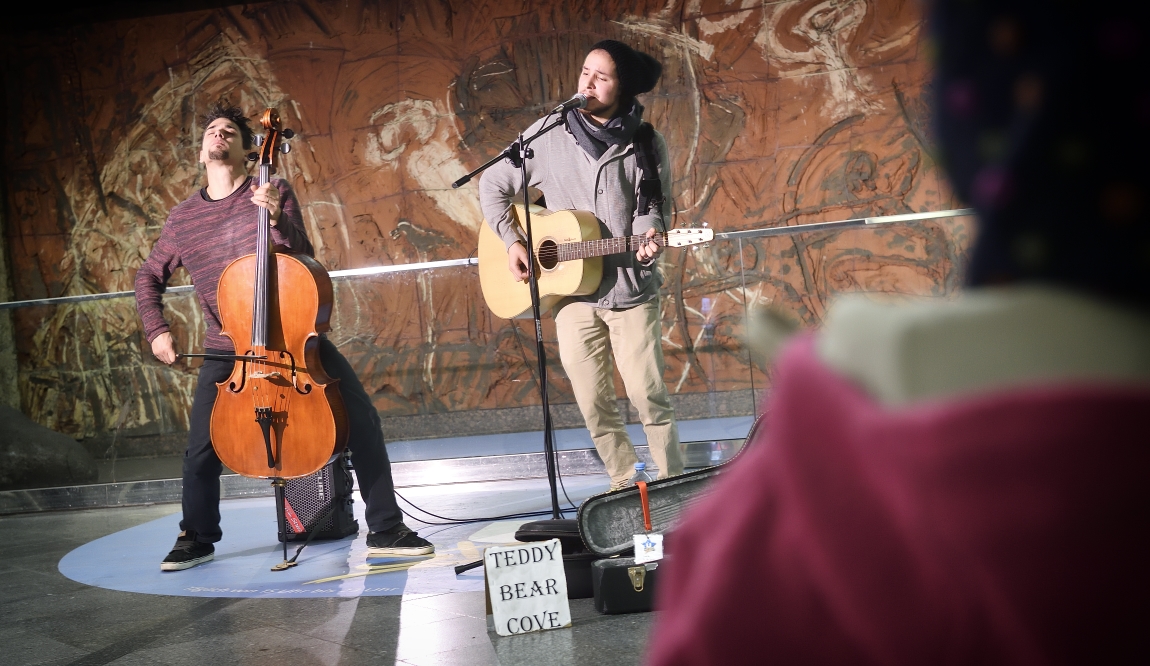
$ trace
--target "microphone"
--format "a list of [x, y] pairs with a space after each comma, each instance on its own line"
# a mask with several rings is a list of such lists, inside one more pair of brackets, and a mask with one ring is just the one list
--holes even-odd
[[555, 107], [550, 113], [564, 113], [569, 110], [574, 109], [580, 109], [586, 107], [589, 99], [588, 96], [582, 93], [578, 93], [565, 102]]

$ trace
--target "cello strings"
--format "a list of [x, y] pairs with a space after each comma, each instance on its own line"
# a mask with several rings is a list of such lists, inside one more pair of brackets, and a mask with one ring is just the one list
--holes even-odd
[[[267, 356], [266, 343], [267, 307], [268, 303], [267, 294], [269, 247], [269, 227], [267, 210], [259, 206], [257, 235], [255, 288], [252, 329], [253, 346], [256, 350], [256, 355]], [[262, 360], [249, 365], [249, 381], [253, 382], [252, 387], [253, 399], [255, 410], [271, 408], [270, 399], [266, 396], [267, 382], [251, 377], [265, 377], [267, 370], [266, 363]], [[265, 164], [260, 164], [258, 184], [260, 188], [270, 180], [269, 167]]]

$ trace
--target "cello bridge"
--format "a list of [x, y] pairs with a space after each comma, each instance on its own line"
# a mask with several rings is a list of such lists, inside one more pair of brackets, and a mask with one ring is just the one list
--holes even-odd
[[283, 377], [281, 373], [277, 371], [270, 372], [253, 372], [249, 375], [251, 379], [279, 379]]

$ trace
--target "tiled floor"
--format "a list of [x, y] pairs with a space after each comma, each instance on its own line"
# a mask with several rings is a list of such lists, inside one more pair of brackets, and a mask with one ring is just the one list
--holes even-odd
[[[488, 456], [540, 452], [543, 445], [543, 433], [539, 431], [490, 435], [447, 437], [435, 439], [388, 442], [387, 449], [392, 462], [478, 456]], [[678, 421], [680, 441], [687, 442], [740, 439], [745, 437], [755, 418], [751, 415]], [[586, 428], [558, 429], [554, 434], [555, 450], [589, 449], [594, 447]], [[646, 437], [641, 424], [631, 424], [626, 427], [632, 442], [639, 447], [647, 445]]]
[[[495, 435], [462, 436], [420, 440], [400, 440], [386, 443], [389, 457], [393, 463], [413, 461], [541, 452], [543, 445], [543, 432], [521, 432]], [[103, 459], [98, 461], [99, 483], [123, 482], [150, 479], [181, 478], [183, 455], [148, 458]], [[754, 419], [751, 415], [683, 421], [678, 422], [681, 442], [698, 442], [718, 440], [737, 440], [745, 437]], [[556, 430], [554, 442], [556, 450], [565, 451], [594, 448], [586, 428]], [[641, 425], [631, 424], [626, 427], [632, 441], [639, 446], [646, 445], [646, 438]]]
[[[179, 510], [178, 504], [159, 506], [0, 516], [0, 662], [7, 664], [186, 664], [219, 666], [225, 664], [468, 664], [639, 664], [652, 615], [600, 616], [589, 599], [571, 601], [573, 627], [504, 639], [488, 632], [482, 591], [343, 598], [210, 598], [115, 591], [70, 580], [59, 572], [58, 563], [69, 552], [98, 538], [169, 516]], [[415, 503], [442, 515], [456, 517], [547, 508], [546, 481], [529, 480], [410, 488], [402, 492]], [[411, 524], [443, 549], [483, 528], [484, 523], [447, 527]], [[566, 487], [575, 503], [606, 488], [605, 477], [568, 477]]]

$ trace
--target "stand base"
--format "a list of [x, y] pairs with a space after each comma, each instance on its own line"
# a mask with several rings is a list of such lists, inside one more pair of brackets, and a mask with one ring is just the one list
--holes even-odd
[[297, 559], [302, 551], [318, 534], [316, 527], [323, 524], [333, 516], [339, 498], [334, 497], [329, 501], [326, 512], [310, 526], [306, 526], [307, 538], [297, 549], [294, 556], [288, 559], [288, 540], [284, 537], [287, 533], [287, 526], [286, 509], [287, 505], [285, 492], [286, 480], [281, 478], [272, 478], [272, 484], [275, 490], [278, 527], [283, 546], [283, 562], [272, 567], [271, 571], [284, 571], [297, 565]]

